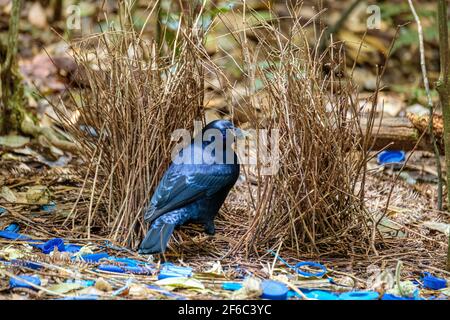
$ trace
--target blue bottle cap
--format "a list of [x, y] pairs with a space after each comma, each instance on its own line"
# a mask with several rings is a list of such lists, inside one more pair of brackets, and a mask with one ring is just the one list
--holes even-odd
[[320, 300], [337, 300], [340, 298], [335, 294], [322, 290], [313, 290], [304, 294], [309, 298]]
[[339, 300], [377, 300], [379, 297], [379, 293], [375, 291], [353, 291], [349, 292], [343, 293], [339, 296]]
[[423, 279], [422, 277], [423, 285], [424, 287], [428, 289], [435, 290], [439, 290], [444, 288], [447, 287], [447, 281], [444, 279], [435, 277], [430, 274], [431, 273], [425, 272], [424, 275]]
[[288, 287], [284, 284], [278, 281], [270, 280], [265, 280], [262, 282], [262, 286], [263, 292], [261, 298], [265, 299], [276, 300], [286, 300], [289, 291]]
[[236, 282], [227, 282], [222, 284], [222, 289], [225, 290], [234, 291], [238, 290], [242, 288], [242, 283]]
[[377, 160], [378, 164], [382, 165], [383, 164], [402, 164], [405, 160], [405, 153], [404, 151], [390, 150], [386, 150], [381, 152], [377, 155]]
[[20, 280], [21, 279], [36, 285], [41, 285], [41, 281], [39, 277], [38, 276], [20, 275], [21, 276], [17, 276], [17, 278], [10, 278], [10, 288], [27, 288], [35, 290], [36, 289], [32, 286]]

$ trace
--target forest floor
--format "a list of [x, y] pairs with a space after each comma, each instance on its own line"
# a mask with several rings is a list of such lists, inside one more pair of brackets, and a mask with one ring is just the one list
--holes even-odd
[[[2, 275], [0, 279], [0, 298], [6, 299], [222, 299], [254, 297], [258, 296], [251, 284], [246, 283], [241, 291], [236, 291], [249, 276], [265, 279], [275, 279], [286, 283], [289, 288], [288, 299], [316, 298], [323, 299], [319, 292], [332, 292], [336, 297], [345, 292], [359, 290], [377, 291], [382, 294], [396, 275], [396, 267], [399, 260], [404, 264], [399, 276], [403, 282], [411, 281], [417, 286], [421, 299], [447, 299], [450, 292], [446, 289], [433, 291], [423, 283], [424, 271], [441, 278], [449, 278], [450, 273], [445, 271], [446, 251], [446, 228], [449, 218], [448, 213], [435, 210], [429, 205], [436, 185], [425, 181], [431, 175], [418, 164], [429, 161], [429, 155], [417, 153], [410, 161], [405, 171], [415, 178], [416, 182], [400, 180], [393, 184], [392, 169], [383, 167], [372, 161], [367, 187], [367, 204], [369, 211], [383, 214], [388, 194], [393, 185], [392, 197], [385, 215], [378, 227], [384, 238], [384, 247], [375, 254], [350, 254], [346, 257], [307, 255], [294, 259], [288, 256], [278, 256], [284, 260], [276, 259], [274, 253], [259, 257], [247, 257], [238, 254], [231, 257], [221, 258], [227, 251], [205, 254], [205, 245], [214, 240], [216, 247], [230, 246], [229, 240], [220, 235], [222, 222], [219, 218], [216, 236], [212, 238], [199, 232], [192, 233], [192, 227], [184, 227], [175, 233], [191, 232], [193, 242], [182, 244], [181, 254], [170, 250], [166, 256], [141, 256], [131, 250], [115, 245], [98, 235], [92, 236], [90, 240], [82, 239], [84, 231], [71, 224], [61, 227], [73, 206], [79, 189], [73, 186], [77, 178], [72, 166], [50, 168], [30, 155], [22, 156], [21, 160], [2, 160], [1, 170], [12, 196], [18, 198], [15, 204], [1, 202], [0, 230], [11, 230], [12, 232], [0, 234], [0, 268]], [[321, 263], [326, 272], [320, 276], [321, 269], [312, 268], [300, 269], [312, 273], [319, 272], [319, 276], [307, 276], [298, 273], [293, 266], [302, 261], [311, 261]], [[226, 204], [226, 210], [242, 209], [239, 199], [246, 190], [237, 185]], [[39, 282], [22, 282], [16, 277], [25, 275], [39, 278]], [[33, 197], [43, 204], [29, 205], [26, 200]], [[52, 201], [47, 204], [45, 196], [52, 193]], [[168, 274], [178, 273], [179, 277], [163, 278]], [[17, 239], [18, 234], [29, 237], [23, 240]], [[168, 260], [175, 265], [175, 270], [168, 264]], [[180, 277], [188, 273], [191, 277]]]

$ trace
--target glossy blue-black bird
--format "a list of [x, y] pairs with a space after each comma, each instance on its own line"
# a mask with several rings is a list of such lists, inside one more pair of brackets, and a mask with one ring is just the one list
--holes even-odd
[[151, 225], [139, 249], [139, 253], [144, 254], [160, 253], [165, 251], [171, 235], [176, 227], [190, 222], [203, 224], [205, 232], [211, 235], [215, 233], [214, 219], [228, 194], [230, 190], [238, 179], [240, 167], [235, 152], [230, 148], [234, 138], [242, 136], [242, 131], [234, 126], [229, 120], [215, 120], [204, 127], [200, 135], [191, 140], [191, 143], [180, 151], [163, 176], [152, 197], [148, 208], [144, 216], [144, 220]]

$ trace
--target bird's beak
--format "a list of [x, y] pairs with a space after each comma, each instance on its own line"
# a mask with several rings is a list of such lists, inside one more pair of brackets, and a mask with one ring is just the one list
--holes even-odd
[[239, 128], [234, 127], [236, 128], [234, 128], [234, 133], [235, 137], [239, 139], [243, 139], [251, 135], [246, 131]]

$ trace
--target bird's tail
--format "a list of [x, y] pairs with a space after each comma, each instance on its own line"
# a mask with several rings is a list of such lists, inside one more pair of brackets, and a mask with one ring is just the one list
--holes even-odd
[[139, 251], [140, 254], [150, 254], [161, 253], [165, 251], [170, 237], [173, 232], [175, 228], [175, 224], [167, 223], [160, 223], [151, 226], [146, 235], [140, 246]]

